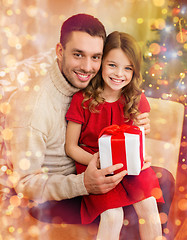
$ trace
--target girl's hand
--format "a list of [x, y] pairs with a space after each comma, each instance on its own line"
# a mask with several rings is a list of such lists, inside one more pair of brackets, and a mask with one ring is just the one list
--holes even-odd
[[134, 122], [135, 124], [135, 125], [144, 127], [145, 133], [146, 136], [149, 132], [150, 134], [150, 124], [149, 113], [145, 112], [146, 113], [142, 113], [138, 115]]
[[144, 162], [143, 166], [141, 170], [144, 170], [151, 166], [151, 162], [152, 158], [151, 156], [145, 156]]

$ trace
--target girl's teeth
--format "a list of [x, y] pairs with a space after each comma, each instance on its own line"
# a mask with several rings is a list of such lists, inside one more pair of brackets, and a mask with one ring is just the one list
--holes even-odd
[[120, 80], [112, 79], [113, 81], [119, 83], [123, 81], [124, 80]]

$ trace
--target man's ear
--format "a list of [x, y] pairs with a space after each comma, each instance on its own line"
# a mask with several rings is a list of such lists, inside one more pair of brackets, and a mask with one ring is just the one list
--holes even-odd
[[56, 48], [56, 55], [59, 61], [62, 62], [63, 56], [63, 51], [64, 49], [61, 43], [57, 43]]

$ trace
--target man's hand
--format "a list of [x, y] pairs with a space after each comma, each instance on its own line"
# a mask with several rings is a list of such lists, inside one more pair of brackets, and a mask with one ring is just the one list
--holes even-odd
[[152, 158], [151, 156], [145, 156], [144, 162], [143, 166], [141, 170], [143, 170], [151, 166], [151, 162]]
[[125, 170], [121, 172], [110, 176], [105, 176], [110, 174], [116, 170], [120, 169], [123, 165], [124, 164], [117, 164], [104, 169], [97, 169], [98, 153], [95, 153], [93, 157], [88, 166], [85, 172], [84, 179], [84, 183], [88, 193], [95, 194], [102, 194], [106, 193], [114, 188], [123, 178], [127, 173]]
[[146, 134], [150, 133], [150, 124], [149, 113], [145, 112], [147, 113], [143, 113], [139, 114], [135, 121], [135, 125], [144, 127], [145, 133]]

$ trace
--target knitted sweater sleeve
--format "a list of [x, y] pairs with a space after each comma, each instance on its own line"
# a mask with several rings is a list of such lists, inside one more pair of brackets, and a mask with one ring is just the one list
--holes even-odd
[[[38, 202], [42, 202], [50, 200], [59, 200], [71, 198], [82, 195], [86, 195], [88, 194], [85, 188], [84, 183], [84, 174], [69, 174], [66, 169], [66, 174], [58, 172], [59, 173], [49, 173], [47, 167], [42, 167], [44, 162], [44, 154], [46, 150], [45, 137], [41, 132], [28, 126], [23, 128], [12, 128], [12, 137], [9, 142], [11, 147], [11, 162], [13, 165], [13, 170], [14, 168], [12, 179], [13, 179], [12, 183], [17, 193], [23, 193], [24, 196], [30, 199]], [[26, 134], [30, 138], [25, 138]]]

